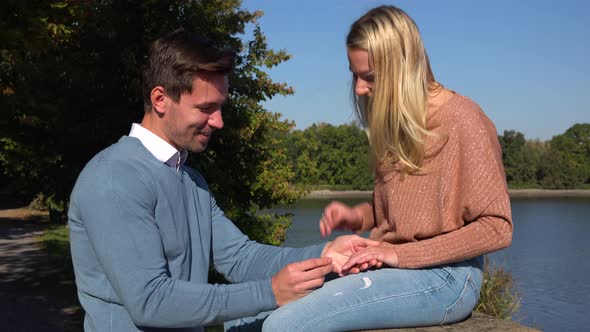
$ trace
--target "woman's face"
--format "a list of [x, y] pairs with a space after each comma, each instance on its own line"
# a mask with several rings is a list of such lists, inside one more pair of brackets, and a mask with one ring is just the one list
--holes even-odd
[[355, 94], [359, 96], [365, 96], [369, 97], [372, 96], [374, 84], [374, 74], [369, 62], [369, 56], [367, 51], [359, 49], [348, 49], [347, 52], [349, 63], [349, 69], [353, 74], [356, 80], [355, 88]]

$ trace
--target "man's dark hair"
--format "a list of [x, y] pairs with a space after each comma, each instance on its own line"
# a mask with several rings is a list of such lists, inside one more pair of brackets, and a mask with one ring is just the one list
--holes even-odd
[[228, 74], [233, 70], [235, 54], [231, 49], [221, 49], [214, 46], [211, 40], [203, 36], [188, 32], [183, 29], [179, 29], [160, 38], [150, 44], [147, 62], [143, 72], [143, 90], [144, 108], [147, 113], [152, 107], [150, 95], [153, 88], [160, 85], [165, 89], [165, 93], [175, 102], [179, 102], [182, 93], [192, 93], [192, 83], [195, 75], [199, 72], [213, 72], [223, 74]]

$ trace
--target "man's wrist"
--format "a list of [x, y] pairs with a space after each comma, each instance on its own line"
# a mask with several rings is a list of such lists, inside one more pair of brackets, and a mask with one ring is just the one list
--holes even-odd
[[271, 292], [273, 299], [274, 303], [276, 306], [280, 306], [279, 301], [279, 293], [277, 276], [276, 274], [272, 276], [270, 281], [271, 285]]

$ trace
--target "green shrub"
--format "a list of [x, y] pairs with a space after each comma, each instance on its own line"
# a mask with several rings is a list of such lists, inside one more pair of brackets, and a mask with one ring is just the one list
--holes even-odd
[[509, 319], [516, 311], [520, 305], [520, 300], [519, 295], [513, 290], [513, 281], [512, 276], [501, 267], [491, 266], [486, 258], [484, 270], [484, 278], [480, 294], [479, 301], [475, 311], [502, 319]]
[[42, 192], [37, 194], [33, 200], [29, 203], [28, 208], [37, 211], [47, 212], [46, 198], [44, 192], [43, 194]]

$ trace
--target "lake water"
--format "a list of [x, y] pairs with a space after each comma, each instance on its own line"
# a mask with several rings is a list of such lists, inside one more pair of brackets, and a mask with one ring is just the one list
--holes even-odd
[[[588, 308], [590, 299], [590, 198], [548, 198], [536, 199], [511, 199], [514, 224], [513, 244], [508, 248], [489, 255], [492, 264], [504, 267], [514, 278], [516, 290], [521, 296], [520, 309], [512, 318], [520, 323], [546, 331], [590, 331], [590, 312]], [[293, 224], [288, 232], [285, 246], [297, 247], [324, 241], [319, 235], [318, 222], [324, 207], [331, 200], [325, 199], [303, 199], [291, 207], [274, 209], [272, 211], [293, 213]], [[345, 203], [356, 204], [360, 199], [342, 199]], [[350, 234], [346, 232], [336, 232], [332, 237], [343, 234]]]

